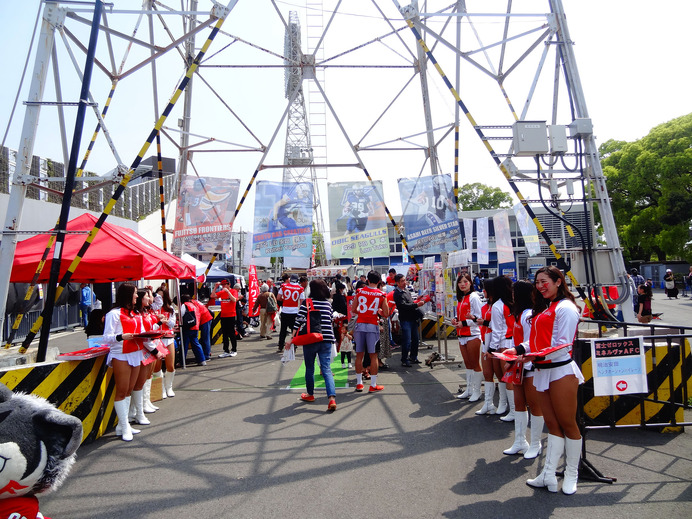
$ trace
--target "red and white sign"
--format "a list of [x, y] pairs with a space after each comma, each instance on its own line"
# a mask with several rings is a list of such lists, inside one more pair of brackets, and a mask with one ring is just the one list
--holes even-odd
[[254, 317], [259, 315], [259, 307], [253, 313], [253, 309], [255, 302], [259, 295], [259, 284], [255, 265], [249, 265], [249, 296], [248, 300], [249, 310], [249, 315]]

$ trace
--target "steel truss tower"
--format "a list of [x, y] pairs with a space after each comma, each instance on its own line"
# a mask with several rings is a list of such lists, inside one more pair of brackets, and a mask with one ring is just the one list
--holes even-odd
[[[570, 260], [567, 269], [587, 292], [613, 283], [619, 287], [626, 320], [633, 321], [625, 267], [591, 123], [561, 0], [525, 0], [506, 3], [429, 0], [402, 5], [397, 0], [308, 1], [308, 8], [325, 19], [321, 34], [308, 34], [308, 55], [301, 52], [297, 17], [284, 18], [274, 0], [240, 0], [221, 5], [210, 0], [166, 2], [119, 2], [103, 16], [89, 103], [95, 114], [87, 124], [99, 124], [98, 141], [90, 160], [110, 163], [91, 170], [103, 172], [114, 170], [116, 183], [128, 175], [133, 152], [147, 138], [139, 154], [145, 153], [154, 133], [160, 132], [166, 154], [195, 150], [185, 155], [186, 167], [215, 175], [249, 179], [234, 215], [241, 211], [255, 181], [269, 168], [280, 169], [287, 180], [323, 181], [314, 170], [327, 171], [332, 180], [382, 180], [389, 204], [396, 195], [396, 178], [457, 170], [462, 183], [498, 175], [527, 207], [545, 201], [558, 216], [577, 203], [593, 215], [592, 204], [598, 207], [602, 227], [591, 234], [602, 236], [604, 244], [585, 242], [580, 250], [565, 250], [556, 236], [541, 233], [558, 261]], [[44, 182], [29, 172], [38, 128], [54, 128], [66, 142], [63, 98], [75, 102], [77, 93], [68, 90], [68, 73], [79, 79], [85, 21], [93, 14], [93, 6], [74, 2], [44, 2], [34, 68], [25, 103], [24, 119], [0, 254], [0, 325], [2, 318], [26, 187]], [[540, 121], [567, 129], [568, 150], [561, 154], [521, 155], [509, 144], [516, 121]], [[311, 134], [305, 114], [304, 80], [308, 80], [309, 106], [319, 94], [330, 124], [330, 162], [320, 157], [327, 142], [317, 144], [317, 132]], [[176, 85], [186, 73], [196, 77], [185, 112]], [[286, 69], [288, 102], [263, 86], [279, 84], [281, 69]], [[282, 49], [271, 32], [258, 29], [259, 19], [263, 27], [283, 27], [289, 44]], [[286, 124], [286, 147], [277, 159], [271, 152]], [[320, 199], [314, 201], [317, 229], [324, 231]], [[181, 125], [151, 115], [154, 104]], [[142, 37], [137, 32], [142, 20], [149, 21], [149, 35]], [[190, 54], [205, 52], [190, 68]], [[113, 98], [108, 118], [100, 112]], [[206, 41], [199, 50], [185, 43]], [[306, 16], [309, 31], [319, 27]], [[390, 222], [402, 230], [387, 207]], [[148, 109], [133, 105], [145, 98]], [[39, 146], [36, 155], [52, 156]], [[137, 143], [129, 142], [133, 134], [142, 137]], [[328, 68], [329, 88], [322, 78]]]
[[[286, 56], [285, 83], [285, 97], [293, 100], [290, 104], [287, 120], [283, 181], [287, 183], [294, 182], [310, 182], [313, 187], [313, 227], [320, 236], [324, 237], [324, 225], [316, 169], [314, 165], [314, 156], [303, 88], [303, 82], [304, 76], [303, 67], [295, 66], [296, 63], [302, 63], [305, 59], [301, 49], [301, 32], [300, 23], [297, 11], [290, 11], [285, 36], [284, 51]], [[315, 259], [316, 264], [324, 263], [324, 242], [318, 246]]]

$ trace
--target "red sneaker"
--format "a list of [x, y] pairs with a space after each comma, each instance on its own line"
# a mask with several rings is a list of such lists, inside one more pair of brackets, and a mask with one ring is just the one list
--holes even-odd
[[364, 389], [364, 385], [362, 384], [357, 384], [355, 390], [357, 392], [362, 392]]
[[307, 402], [314, 402], [315, 399], [314, 395], [310, 395], [306, 393], [302, 393], [300, 399]]
[[337, 406], [336, 402], [334, 399], [330, 399], [329, 402], [327, 411], [330, 412], [332, 412], [336, 410]]
[[369, 391], [370, 393], [382, 391], [384, 388], [385, 387], [381, 385], [377, 385], [373, 386], [371, 385], [369, 389]]

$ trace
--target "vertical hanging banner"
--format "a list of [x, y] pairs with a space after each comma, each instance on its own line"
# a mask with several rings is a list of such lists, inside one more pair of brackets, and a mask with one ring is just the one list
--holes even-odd
[[529, 216], [525, 208], [520, 202], [513, 206], [513, 207], [518, 225], [523, 237], [528, 254], [531, 257], [540, 255], [541, 251], [537, 229], [534, 223]]
[[181, 178], [174, 229], [173, 251], [177, 253], [188, 251], [223, 253], [230, 247], [231, 239], [231, 223], [235, 210], [239, 189], [240, 181], [236, 179], [228, 179], [213, 177], [201, 177], [185, 175]]
[[479, 265], [489, 265], [489, 242], [488, 219], [487, 217], [484, 217], [476, 219], [477, 243], [477, 261]]
[[469, 258], [473, 257], [472, 256], [473, 244], [473, 231], [474, 219], [467, 218], [463, 220], [464, 231], [465, 237], [465, 249]]
[[312, 246], [313, 187], [309, 182], [289, 183], [265, 181], [257, 181], [255, 207], [255, 225], [253, 239], [253, 257], [297, 257], [310, 258]]
[[381, 257], [386, 257], [390, 255], [387, 221], [383, 203], [383, 190], [381, 181], [373, 181], [374, 186], [368, 182], [342, 183], [328, 183], [328, 190], [331, 254], [332, 258]]
[[514, 263], [515, 261], [509, 225], [509, 220], [507, 211], [501, 211], [493, 215], [493, 220], [496, 242], [497, 258], [498, 264], [505, 263]]
[[255, 302], [259, 296], [260, 293], [259, 284], [256, 267], [254, 264], [251, 264], [248, 269], [249, 293], [248, 301], [249, 315], [254, 317], [259, 315], [259, 307], [253, 313], [253, 309]]
[[399, 179], [398, 182], [407, 242], [412, 254], [431, 254], [454, 251], [462, 248], [458, 214], [453, 197], [451, 176], [439, 174], [427, 177], [420, 177], [416, 179]]
[[634, 393], [648, 394], [648, 389], [646, 360], [642, 337], [611, 337], [591, 340], [591, 354], [593, 373], [594, 396], [620, 395]]

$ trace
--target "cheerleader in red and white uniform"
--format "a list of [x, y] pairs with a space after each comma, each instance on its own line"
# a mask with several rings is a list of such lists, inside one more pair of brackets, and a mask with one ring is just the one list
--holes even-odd
[[460, 350], [466, 367], [466, 374], [467, 386], [465, 391], [456, 397], [460, 399], [468, 398], [471, 403], [480, 399], [481, 393], [480, 386], [483, 379], [483, 375], [480, 364], [481, 332], [476, 321], [477, 317], [482, 315], [482, 302], [478, 294], [474, 289], [470, 273], [459, 274], [456, 284], [457, 300], [457, 309], [456, 316], [452, 321], [452, 325], [456, 327]]
[[[152, 422], [145, 416], [145, 391], [147, 392], [146, 400], [148, 400], [155, 360], [165, 358], [162, 352], [163, 348], [157, 349], [157, 341], [146, 340], [142, 342], [144, 348], [143, 353], [143, 362], [132, 393], [131, 404], [129, 412], [129, 419], [140, 425], [148, 425]], [[135, 307], [135, 312], [142, 323], [143, 331], [149, 332], [158, 328], [157, 319], [149, 307], [154, 299], [151, 289], [138, 289]], [[153, 412], [159, 408], [148, 407], [147, 412]]]
[[[517, 361], [522, 363], [523, 377], [520, 384], [514, 382], [515, 422], [515, 437], [513, 445], [509, 449], [503, 450], [504, 454], [510, 455], [523, 453], [525, 459], [534, 459], [541, 453], [541, 438], [544, 422], [536, 390], [533, 384], [533, 370], [532, 363], [520, 357]], [[514, 304], [512, 310], [515, 320], [513, 338], [515, 347], [529, 340], [531, 328], [531, 318], [536, 297], [540, 296], [533, 284], [526, 281], [516, 281], [513, 286]], [[531, 444], [526, 441], [526, 432], [529, 414], [527, 410], [527, 403], [531, 414]]]
[[[491, 280], [493, 302], [491, 311], [490, 338], [486, 336], [487, 350], [484, 354], [483, 369], [485, 380], [485, 405], [475, 413], [479, 415], [488, 414], [504, 414], [509, 407], [510, 413], [500, 419], [504, 421], [514, 421], [514, 403], [511, 385], [508, 389], [506, 382], [501, 382], [506, 367], [500, 359], [494, 358], [491, 354], [495, 351], [501, 352], [513, 346], [513, 338], [514, 317], [511, 312], [511, 306], [513, 302], [512, 293], [512, 281], [508, 277], [500, 276]], [[495, 386], [493, 379], [493, 375], [497, 376], [500, 396], [498, 407], [494, 406], [493, 401]]]
[[119, 421], [115, 434], [121, 435], [123, 440], [128, 441], [133, 440], [133, 435], [141, 431], [129, 427], [128, 412], [133, 391], [140, 373], [140, 368], [143, 358], [143, 341], [134, 337], [144, 331], [141, 317], [135, 311], [135, 305], [137, 301], [137, 289], [133, 284], [125, 283], [118, 288], [116, 295], [115, 307], [105, 315], [103, 341], [111, 348], [106, 362], [113, 370], [115, 385], [114, 408]]
[[537, 300], [531, 320], [531, 334], [529, 342], [516, 347], [516, 354], [538, 353], [548, 348], [565, 345], [569, 345], [535, 360], [533, 381], [539, 396], [539, 401], [549, 433], [545, 463], [542, 471], [536, 478], [527, 480], [529, 486], [547, 489], [552, 492], [557, 492], [556, 468], [564, 450], [566, 461], [562, 490], [564, 494], [574, 494], [577, 489], [578, 468], [582, 445], [582, 439], [576, 419], [578, 385], [584, 382], [582, 373], [572, 359], [572, 344], [576, 336], [580, 313], [573, 296], [567, 288], [564, 276], [558, 268], [550, 266], [539, 269], [536, 274], [535, 285], [542, 297]]

